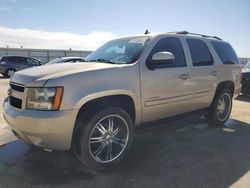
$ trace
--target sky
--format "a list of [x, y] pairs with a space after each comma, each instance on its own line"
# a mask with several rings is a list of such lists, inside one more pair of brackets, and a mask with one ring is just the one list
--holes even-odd
[[232, 45], [237, 53], [239, 57], [250, 57], [250, 0], [150, 0], [49, 0], [0, 0], [0, 47], [13, 47], [36, 48], [57, 49], [94, 50], [104, 43], [112, 39], [123, 36], [143, 34], [146, 29], [154, 33], [176, 31], [181, 31], [185, 30], [191, 32], [218, 36]]

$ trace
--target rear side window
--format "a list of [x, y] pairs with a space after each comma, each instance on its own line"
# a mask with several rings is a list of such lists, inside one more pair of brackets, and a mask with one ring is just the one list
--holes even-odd
[[26, 62], [25, 58], [21, 57], [7, 57], [8, 62], [11, 63], [25, 64], [26, 64]]
[[148, 62], [151, 58], [152, 59], [153, 54], [158, 53], [156, 52], [161, 52], [165, 51], [170, 52], [175, 56], [175, 62], [173, 63], [167, 64], [163, 66], [166, 67], [182, 67], [186, 66], [186, 63], [184, 54], [182, 45], [179, 39], [177, 38], [171, 37], [167, 37], [159, 40], [152, 50], [148, 58]]
[[210, 52], [207, 46], [203, 41], [195, 39], [187, 39], [187, 44], [188, 44], [192, 59], [193, 63], [193, 66], [206, 66], [211, 65], [213, 64], [213, 60]]
[[219, 57], [223, 64], [232, 64], [237, 63], [237, 64], [239, 63], [238, 58], [234, 50], [231, 46], [230, 44], [223, 42], [218, 42], [214, 41], [210, 43], [212, 44], [212, 45], [215, 50], [219, 56]]

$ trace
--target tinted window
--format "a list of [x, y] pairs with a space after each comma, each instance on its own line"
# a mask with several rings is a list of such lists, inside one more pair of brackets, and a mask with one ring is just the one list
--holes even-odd
[[25, 58], [21, 57], [7, 57], [8, 62], [12, 63], [25, 64], [26, 64]]
[[1, 59], [1, 61], [5, 61], [6, 63], [7, 59], [7, 58], [3, 56]]
[[39, 61], [35, 59], [29, 58], [26, 59], [28, 65], [35, 66], [36, 66], [40, 65]]
[[62, 62], [75, 62], [75, 59], [69, 59], [64, 61]]
[[209, 50], [205, 43], [203, 41], [194, 39], [187, 39], [187, 41], [191, 55], [194, 67], [195, 66], [204, 66], [211, 65], [213, 64], [213, 60]]
[[222, 42], [216, 42], [215, 41], [211, 42], [212, 45], [219, 56], [221, 61], [222, 61], [223, 64], [228, 64], [228, 63], [230, 64], [234, 62], [235, 63], [239, 63], [238, 60], [238, 58], [235, 52], [231, 46], [230, 44]]
[[66, 62], [73, 62], [74, 63], [83, 62], [83, 60], [81, 59], [70, 59], [63, 61]]
[[164, 67], [181, 67], [186, 66], [186, 63], [184, 54], [181, 42], [180, 41], [178, 38], [170, 37], [165, 37], [167, 38], [160, 39], [156, 45], [155, 45], [150, 54], [148, 58], [148, 62], [149, 61], [151, 60], [153, 55], [158, 52], [171, 52], [175, 57], [175, 62], [173, 63], [168, 64], [164, 64]]

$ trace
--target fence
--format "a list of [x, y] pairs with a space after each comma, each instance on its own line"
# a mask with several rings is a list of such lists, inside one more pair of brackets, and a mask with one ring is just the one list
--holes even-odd
[[0, 48], [0, 56], [5, 55], [12, 55], [23, 56], [27, 56], [37, 58], [45, 62], [47, 62], [56, 58], [61, 57], [86, 57], [89, 53], [90, 55], [91, 51], [70, 50], [63, 50], [45, 49], [35, 49], [17, 48]]

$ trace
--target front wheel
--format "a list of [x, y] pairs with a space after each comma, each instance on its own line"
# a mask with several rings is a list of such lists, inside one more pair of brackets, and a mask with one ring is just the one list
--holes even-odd
[[5, 74], [5, 77], [9, 78], [12, 77], [15, 72], [15, 70], [13, 69], [9, 69], [5, 72], [4, 76]]
[[82, 134], [79, 141], [80, 153], [79, 157], [82, 162], [87, 166], [93, 169], [103, 169], [112, 166], [116, 165], [121, 162], [127, 153], [131, 145], [133, 136], [133, 126], [132, 121], [130, 117], [127, 112], [122, 109], [118, 108], [106, 108], [93, 116], [86, 122], [81, 125], [85, 127], [84, 128]]
[[213, 126], [223, 125], [228, 119], [230, 115], [232, 108], [232, 97], [229, 90], [225, 89], [220, 91], [216, 94], [216, 95], [214, 99], [207, 115], [206, 114], [206, 118], [209, 124]]

